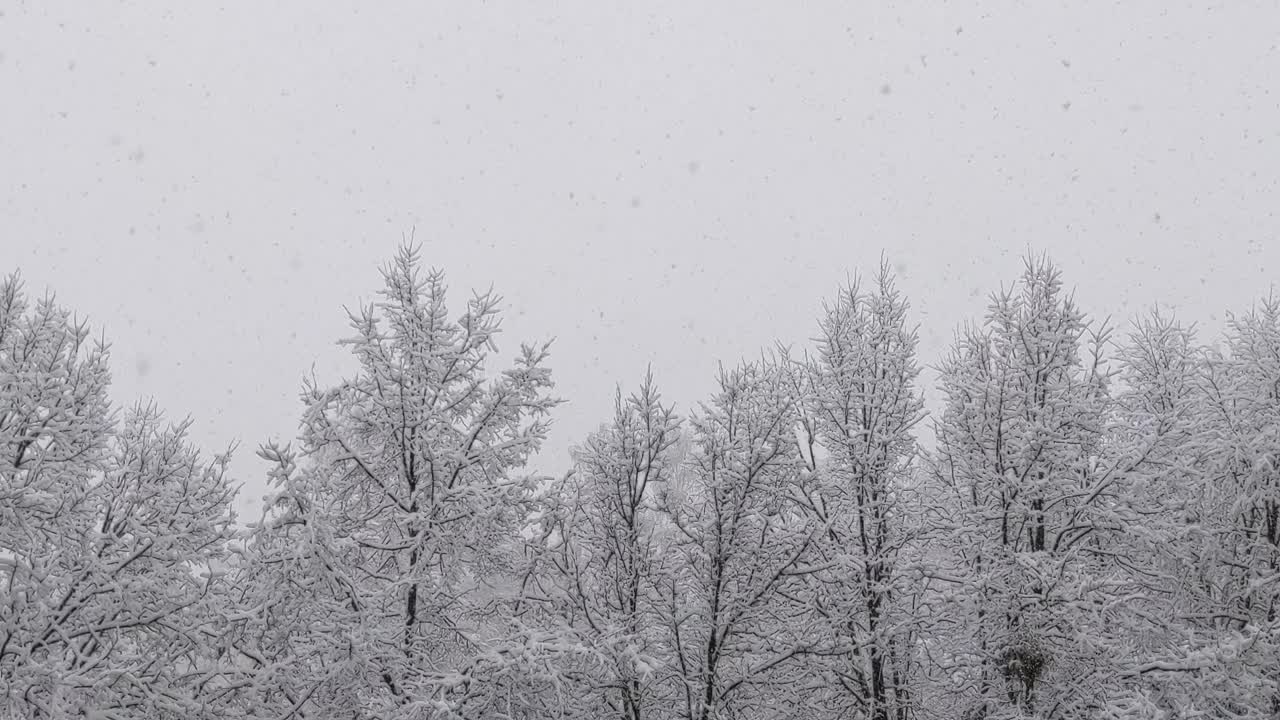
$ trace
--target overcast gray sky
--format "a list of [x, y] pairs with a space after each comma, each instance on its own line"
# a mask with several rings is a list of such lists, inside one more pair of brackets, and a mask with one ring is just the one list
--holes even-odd
[[1088, 312], [1125, 319], [1160, 301], [1216, 334], [1226, 309], [1243, 309], [1270, 290], [1280, 261], [1277, 181], [1280, 177], [1280, 6], [1273, 2], [1189, 5], [1170, 2], [956, 3], [531, 2], [277, 3], [45, 2], [0, 0], [0, 271], [20, 268], [33, 292], [48, 289], [103, 328], [114, 345], [115, 391], [120, 401], [150, 395], [173, 416], [192, 414], [196, 441], [211, 450], [242, 440], [235, 472], [249, 487], [241, 507], [257, 507], [263, 474], [251, 451], [264, 439], [294, 434], [300, 377], [312, 366], [330, 381], [352, 366], [333, 342], [347, 335], [343, 305], [369, 299], [379, 286], [378, 267], [413, 228], [428, 261], [446, 269], [456, 297], [492, 284], [507, 298], [506, 355], [522, 340], [556, 337], [553, 365], [565, 404], [539, 469], [560, 473], [569, 447], [609, 414], [614, 384], [633, 385], [649, 362], [669, 398], [686, 410], [709, 391], [718, 359], [731, 362], [777, 340], [800, 344], [811, 335], [820, 303], [852, 272], [871, 270], [886, 252], [921, 324], [921, 359], [934, 362], [961, 321], [982, 315], [988, 293], [1016, 277], [1027, 248], [1049, 251]]

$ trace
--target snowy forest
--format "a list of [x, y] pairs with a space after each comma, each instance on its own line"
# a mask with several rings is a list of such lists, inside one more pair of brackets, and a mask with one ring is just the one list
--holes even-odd
[[[572, 465], [551, 478], [527, 470], [561, 408], [554, 387], [554, 344], [512, 344], [495, 292], [447, 297], [445, 275], [408, 245], [383, 266], [378, 299], [350, 311], [350, 336], [338, 339], [359, 369], [337, 383], [303, 382], [297, 437], [259, 446], [247, 471], [269, 476], [271, 494], [259, 517], [236, 518], [229, 456], [193, 447], [188, 425], [149, 403], [113, 404], [108, 340], [51, 296], [32, 297], [16, 273], [0, 286], [0, 718], [526, 719], [709, 720], [743, 719], [1270, 718], [1280, 716], [1280, 302], [1270, 297], [1230, 316], [1223, 336], [1207, 339], [1159, 310], [1109, 323], [1084, 314], [1052, 260], [1035, 254], [938, 358], [917, 357], [917, 327], [888, 263], [831, 292], [803, 347], [771, 347], [718, 373], [712, 393], [694, 408], [673, 407], [652, 375], [618, 389], [613, 414], [574, 444]], [[939, 408], [925, 408], [925, 370], [936, 369]]]

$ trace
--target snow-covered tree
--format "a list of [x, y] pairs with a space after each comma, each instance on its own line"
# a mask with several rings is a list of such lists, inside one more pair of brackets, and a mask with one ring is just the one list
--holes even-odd
[[228, 689], [215, 657], [209, 654], [224, 607], [219, 571], [233, 522], [224, 455], [204, 463], [186, 439], [187, 422], [166, 426], [154, 407], [140, 405], [128, 412], [117, 431], [107, 395], [109, 377], [105, 344], [91, 342], [87, 327], [46, 297], [29, 311], [16, 276], [0, 286], [0, 693], [0, 715], [7, 717], [211, 717], [207, 695]]
[[887, 266], [882, 266], [870, 293], [855, 283], [842, 289], [821, 318], [816, 356], [801, 367], [802, 437], [815, 445], [806, 455], [816, 475], [807, 505], [825, 529], [816, 546], [822, 571], [815, 573], [815, 606], [831, 632], [832, 646], [813, 665], [821, 672], [838, 716], [885, 720], [909, 718], [913, 707], [914, 647], [919, 628], [912, 614], [912, 594], [920, 589], [919, 576], [906, 572], [901, 559], [915, 521], [901, 496], [910, 490], [911, 463], [918, 451], [912, 429], [923, 417], [923, 400], [914, 387], [919, 371], [915, 358], [916, 334], [906, 325], [907, 304], [895, 287]]
[[[1280, 624], [1276, 615], [1280, 598], [1280, 424], [1280, 302], [1270, 297], [1254, 310], [1229, 322], [1224, 352], [1186, 352], [1189, 341], [1170, 329], [1171, 340], [1145, 343], [1129, 365], [1137, 368], [1150, 357], [1175, 357], [1160, 392], [1145, 392], [1158, 399], [1151, 414], [1176, 443], [1144, 478], [1155, 510], [1136, 523], [1139, 533], [1154, 540], [1150, 563], [1135, 573], [1158, 598], [1136, 622], [1134, 635], [1145, 639], [1127, 675], [1157, 713], [1203, 713], [1214, 717], [1269, 718], [1280, 714]], [[1184, 370], [1187, 355], [1196, 358], [1192, 371]]]
[[1106, 332], [1092, 329], [1071, 298], [1063, 295], [1060, 272], [1045, 260], [1028, 259], [1022, 278], [1013, 288], [994, 296], [984, 326], [966, 328], [941, 366], [944, 411], [936, 426], [937, 447], [932, 474], [951, 497], [945, 539], [958, 563], [951, 576], [964, 579], [954, 596], [960, 615], [951, 650], [939, 658], [953, 700], [974, 718], [1037, 713], [1054, 718], [1094, 711], [1102, 704], [1089, 679], [1105, 672], [1105, 650], [1093, 644], [1113, 587], [1099, 558], [1108, 551], [1101, 526], [1118, 491], [1117, 478], [1099, 463], [1108, 402], [1108, 372], [1101, 354]]
[[585, 651], [577, 667], [564, 667], [567, 677], [573, 677], [577, 700], [587, 700], [587, 716], [635, 720], [661, 716], [669, 698], [663, 696], [661, 667], [671, 659], [655, 627], [660, 621], [656, 609], [661, 549], [654, 535], [661, 520], [655, 507], [657, 491], [678, 473], [680, 424], [671, 407], [663, 404], [650, 373], [637, 392], [624, 399], [619, 389], [613, 419], [573, 451], [574, 469], [552, 490], [542, 525], [542, 559], [530, 580], [529, 599], [549, 605], [549, 621]]
[[1266, 300], [1259, 309], [1229, 322], [1224, 353], [1197, 347], [1193, 332], [1157, 312], [1140, 320], [1116, 357], [1121, 363], [1116, 406], [1107, 430], [1106, 453], [1123, 474], [1126, 493], [1113, 509], [1120, 542], [1110, 560], [1123, 572], [1125, 595], [1114, 623], [1097, 638], [1119, 659], [1108, 717], [1274, 717], [1277, 710], [1275, 674], [1279, 657], [1274, 613], [1276, 540], [1269, 532], [1277, 415], [1275, 383], [1280, 380], [1280, 304]]
[[669, 522], [668, 565], [659, 592], [673, 657], [670, 663], [678, 697], [676, 716], [688, 720], [709, 720], [733, 717], [777, 717], [787, 713], [805, 714], [796, 706], [809, 700], [795, 691], [805, 679], [804, 655], [816, 647], [821, 638], [807, 597], [815, 544], [823, 529], [798, 498], [803, 462], [795, 435], [796, 403], [783, 362], [756, 362], [720, 374], [717, 393], [692, 420], [693, 448], [684, 479], [668, 488], [664, 502]]
[[477, 676], [502, 670], [512, 654], [493, 645], [507, 630], [509, 603], [515, 597], [520, 528], [528, 515], [532, 481], [515, 475], [546, 434], [552, 399], [546, 347], [523, 346], [512, 367], [490, 378], [499, 327], [499, 298], [491, 292], [474, 296], [456, 321], [449, 318], [442, 272], [421, 273], [418, 251], [404, 247], [383, 273], [381, 300], [349, 315], [356, 337], [343, 341], [359, 362], [358, 374], [328, 389], [307, 384], [300, 450], [296, 458], [278, 446], [263, 450], [277, 464], [278, 504], [249, 551], [249, 582], [281, 595], [260, 604], [260, 614], [250, 622], [265, 629], [273, 611], [290, 612], [286, 633], [274, 638], [272, 654], [254, 660], [279, 680], [279, 692], [263, 696], [301, 717], [374, 717], [499, 716], [512, 710], [484, 705], [505, 700]]
[[1113, 663], [1103, 717], [1158, 717], [1160, 704], [1174, 713], [1190, 708], [1183, 700], [1169, 702], [1177, 690], [1152, 670], [1153, 665], [1180, 653], [1185, 636], [1189, 597], [1182, 586], [1202, 543], [1195, 507], [1200, 504], [1204, 444], [1199, 425], [1204, 406], [1201, 379], [1206, 355], [1196, 344], [1193, 331], [1157, 310], [1136, 320], [1126, 340], [1117, 346], [1115, 397], [1105, 429], [1102, 454], [1108, 470], [1097, 475], [1113, 482], [1113, 502], [1106, 507], [1106, 559], [1111, 569], [1112, 596], [1106, 623], [1094, 627], [1093, 643], [1105, 648]]

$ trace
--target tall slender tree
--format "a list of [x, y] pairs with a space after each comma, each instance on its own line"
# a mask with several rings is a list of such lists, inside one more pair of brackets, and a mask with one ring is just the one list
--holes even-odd
[[809, 507], [826, 530], [817, 545], [823, 570], [817, 574], [817, 607], [831, 627], [833, 652], [818, 663], [836, 697], [835, 703], [843, 716], [902, 720], [912, 715], [913, 654], [917, 628], [909, 596], [919, 585], [899, 562], [911, 538], [902, 495], [910, 490], [911, 464], [918, 451], [912, 429], [923, 417], [923, 400], [914, 386], [919, 373], [915, 358], [916, 334], [907, 325], [907, 304], [896, 289], [887, 265], [882, 265], [871, 292], [864, 291], [856, 282], [842, 289], [821, 318], [816, 357], [803, 365], [802, 401], [804, 438], [818, 446], [807, 454], [816, 472]]

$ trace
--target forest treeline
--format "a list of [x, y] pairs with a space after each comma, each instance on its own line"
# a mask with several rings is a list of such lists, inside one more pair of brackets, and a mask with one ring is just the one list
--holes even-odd
[[[776, 349], [718, 374], [714, 392], [692, 412], [677, 414], [649, 376], [618, 392], [612, 416], [575, 446], [563, 476], [536, 478], [523, 469], [557, 412], [547, 344], [523, 345], [510, 365], [499, 367], [500, 298], [487, 292], [450, 309], [443, 275], [406, 246], [385, 266], [379, 299], [350, 313], [351, 336], [343, 341], [359, 369], [337, 384], [304, 383], [299, 437], [258, 449], [272, 492], [260, 521], [237, 525], [226, 455], [204, 456], [152, 405], [117, 408], [109, 400], [109, 349], [53, 299], [29, 300], [16, 275], [0, 286], [0, 718], [536, 719], [701, 720], [745, 719], [1266, 718], [1280, 717], [1280, 301], [1268, 299], [1231, 319], [1212, 347], [1175, 319], [1152, 311], [1115, 332], [1083, 314], [1049, 260], [1031, 256], [1017, 281], [992, 296], [985, 316], [960, 329], [938, 368], [940, 411], [925, 413], [915, 325], [887, 267], [828, 299], [808, 348]], [[927, 422], [936, 441], [926, 452], [916, 438]]]

